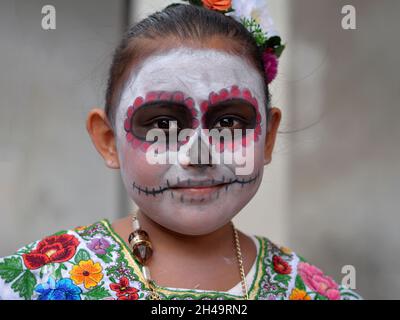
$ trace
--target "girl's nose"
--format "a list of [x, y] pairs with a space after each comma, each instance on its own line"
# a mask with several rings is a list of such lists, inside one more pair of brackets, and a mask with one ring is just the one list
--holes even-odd
[[213, 166], [212, 161], [212, 155], [210, 146], [202, 136], [201, 134], [196, 134], [196, 136], [191, 138], [188, 143], [188, 144], [183, 146], [179, 151], [178, 158], [179, 156], [179, 163], [184, 167], [194, 166], [195, 167], [209, 167]]

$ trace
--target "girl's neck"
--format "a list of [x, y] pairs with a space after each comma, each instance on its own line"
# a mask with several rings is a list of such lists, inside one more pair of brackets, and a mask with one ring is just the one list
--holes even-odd
[[[224, 291], [230, 289], [240, 281], [240, 277], [235, 249], [233, 229], [230, 222], [210, 234], [198, 236], [190, 236], [177, 233], [163, 227], [155, 222], [139, 211], [137, 215], [141, 228], [148, 233], [153, 247], [153, 256], [148, 262], [152, 277], [158, 285], [179, 288], [187, 288]], [[238, 230], [245, 273], [247, 274], [257, 257], [257, 251], [252, 239]], [[112, 225], [113, 229], [128, 243], [129, 234], [132, 232], [131, 215], [116, 221]]]
[[217, 230], [205, 235], [197, 235], [197, 236], [181, 234], [168, 229], [160, 225], [148, 217], [139, 210], [137, 215], [141, 228], [149, 234], [151, 240], [159, 250], [163, 251], [167, 249], [171, 251], [175, 251], [187, 254], [192, 254], [198, 256], [202, 254], [210, 255], [215, 251], [220, 251], [217, 249], [227, 248], [227, 247], [231, 249], [233, 244], [233, 231], [231, 222], [229, 222]]

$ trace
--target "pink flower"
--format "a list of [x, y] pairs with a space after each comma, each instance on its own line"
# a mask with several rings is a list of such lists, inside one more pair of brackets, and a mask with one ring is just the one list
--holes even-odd
[[264, 66], [268, 84], [270, 83], [276, 78], [278, 70], [278, 59], [276, 55], [269, 49], [267, 49], [263, 54], [263, 58]]
[[300, 262], [298, 266], [298, 272], [305, 284], [309, 287], [314, 291], [326, 297], [331, 300], [340, 300], [340, 293], [338, 289], [338, 286], [331, 277], [325, 276], [321, 270], [314, 266], [304, 262]]

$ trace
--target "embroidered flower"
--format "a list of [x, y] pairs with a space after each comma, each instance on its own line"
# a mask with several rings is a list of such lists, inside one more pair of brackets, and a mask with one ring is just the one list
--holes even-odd
[[22, 255], [24, 263], [28, 269], [32, 270], [37, 269], [47, 264], [52, 263], [59, 263], [67, 261], [71, 259], [75, 255], [76, 249], [79, 244], [79, 240], [72, 235], [65, 234], [47, 237], [38, 243], [36, 248], [29, 253]]
[[331, 277], [325, 276], [322, 271], [318, 268], [314, 266], [304, 262], [300, 262], [298, 265], [298, 272], [305, 284], [318, 293], [326, 297], [331, 300], [336, 300], [340, 299], [340, 293], [338, 289], [338, 286]]
[[76, 227], [72, 230], [77, 231], [81, 231], [86, 229], [88, 227], [86, 226], [80, 226]]
[[96, 239], [92, 239], [90, 243], [88, 244], [88, 248], [92, 251], [97, 254], [106, 254], [107, 251], [106, 251], [109, 246], [110, 248], [110, 244], [106, 239], [102, 238], [94, 238]]
[[137, 289], [130, 286], [129, 279], [125, 277], [122, 277], [119, 281], [119, 283], [114, 283], [110, 284], [110, 289], [116, 292], [119, 301], [120, 300], [137, 300], [139, 297], [137, 293], [138, 291]]
[[286, 255], [292, 255], [293, 251], [289, 248], [284, 246], [281, 246], [280, 249], [282, 252], [283, 253]]
[[71, 279], [62, 279], [56, 282], [53, 278], [50, 277], [47, 282], [48, 283], [38, 285], [35, 289], [36, 292], [39, 293], [39, 300], [81, 300], [81, 296], [82, 290], [77, 286], [73, 284]]
[[203, 5], [207, 8], [213, 10], [221, 11], [225, 11], [229, 10], [232, 6], [232, 1], [230, 0], [202, 0]]
[[91, 260], [83, 260], [79, 262], [79, 264], [74, 266], [70, 272], [71, 278], [74, 282], [74, 283], [78, 285], [83, 283], [85, 288], [88, 289], [95, 286], [100, 282], [103, 277], [102, 270], [100, 263], [95, 263]]
[[273, 262], [274, 269], [277, 273], [282, 274], [290, 274], [292, 271], [292, 269], [290, 265], [282, 258], [280, 256], [274, 255], [272, 260]]
[[297, 289], [299, 288], [294, 288], [291, 293], [289, 299], [290, 300], [311, 300], [311, 297], [303, 290]]

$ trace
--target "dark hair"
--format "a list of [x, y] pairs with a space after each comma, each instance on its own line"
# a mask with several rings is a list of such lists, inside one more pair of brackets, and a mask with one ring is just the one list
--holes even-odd
[[[106, 97], [105, 111], [110, 122], [114, 126], [116, 107], [122, 91], [123, 84], [127, 79], [130, 67], [134, 64], [154, 53], [163, 49], [176, 47], [176, 42], [197, 45], [201, 45], [214, 38], [222, 39], [225, 46], [223, 50], [228, 51], [246, 58], [259, 71], [263, 78], [266, 98], [266, 110], [268, 116], [270, 97], [263, 62], [262, 55], [252, 35], [241, 23], [230, 17], [218, 12], [194, 5], [184, 4], [171, 4], [161, 11], [151, 15], [129, 28], [121, 43], [114, 53], [113, 61], [110, 69]], [[161, 39], [169, 41], [156, 41]]]

